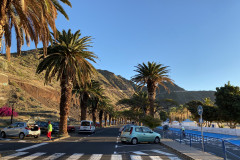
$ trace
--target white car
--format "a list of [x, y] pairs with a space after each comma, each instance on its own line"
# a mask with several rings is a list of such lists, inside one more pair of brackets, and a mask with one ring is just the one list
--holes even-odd
[[4, 138], [7, 136], [17, 136], [21, 139], [24, 139], [26, 137], [30, 137], [34, 136], [32, 137], [37, 138], [40, 136], [41, 130], [40, 132], [40, 127], [39, 127], [34, 123], [18, 122], [17, 122], [10, 125], [11, 126], [6, 127], [1, 130], [1, 137]]
[[81, 124], [79, 129], [79, 133], [94, 133], [95, 131], [95, 127], [92, 121], [84, 120], [80, 122], [82, 123]]

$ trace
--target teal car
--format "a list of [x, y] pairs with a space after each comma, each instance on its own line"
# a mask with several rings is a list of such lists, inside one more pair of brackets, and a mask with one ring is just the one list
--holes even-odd
[[161, 138], [161, 135], [158, 133], [154, 132], [150, 129], [148, 127], [142, 126], [127, 126], [123, 131], [120, 137], [122, 143], [130, 143], [134, 145], [141, 142], [150, 142], [159, 143]]

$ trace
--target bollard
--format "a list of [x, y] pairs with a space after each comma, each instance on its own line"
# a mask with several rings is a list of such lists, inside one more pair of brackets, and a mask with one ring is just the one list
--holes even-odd
[[181, 144], [181, 139], [182, 137], [180, 132], [180, 134], [180, 142]]
[[225, 143], [223, 139], [222, 142], [223, 152], [224, 160], [227, 160], [226, 150], [225, 145]]

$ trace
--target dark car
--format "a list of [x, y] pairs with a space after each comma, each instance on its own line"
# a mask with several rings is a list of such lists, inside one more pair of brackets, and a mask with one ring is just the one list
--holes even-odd
[[48, 131], [48, 123], [47, 122], [39, 121], [35, 123], [40, 127], [41, 133], [47, 133]]
[[52, 122], [53, 131], [51, 132], [55, 133], [58, 133], [59, 131], [59, 122], [54, 122], [53, 124]]

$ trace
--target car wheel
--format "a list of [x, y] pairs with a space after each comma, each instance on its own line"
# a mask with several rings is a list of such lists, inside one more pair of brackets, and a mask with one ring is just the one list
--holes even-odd
[[157, 136], [154, 141], [155, 145], [156, 144], [160, 143], [160, 140]]
[[1, 132], [1, 136], [2, 138], [6, 138], [6, 136], [5, 132]]
[[135, 145], [139, 142], [138, 141], [137, 138], [133, 138], [131, 141], [132, 144]]
[[38, 138], [40, 136], [36, 135], [35, 134], [34, 138]]
[[25, 134], [24, 133], [20, 133], [19, 136], [19, 137], [22, 141], [25, 137]]

